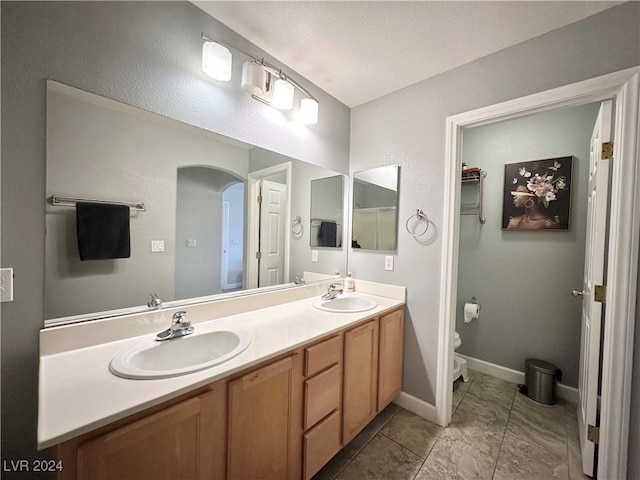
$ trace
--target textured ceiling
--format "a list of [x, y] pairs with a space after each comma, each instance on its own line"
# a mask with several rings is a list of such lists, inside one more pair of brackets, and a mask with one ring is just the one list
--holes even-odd
[[353, 107], [479, 58], [577, 21], [623, 2], [578, 1], [321, 1], [193, 1], [197, 6], [348, 106]]

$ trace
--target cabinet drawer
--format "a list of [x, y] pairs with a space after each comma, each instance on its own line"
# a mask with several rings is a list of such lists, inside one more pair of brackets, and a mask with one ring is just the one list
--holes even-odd
[[310, 431], [304, 435], [304, 476], [305, 480], [311, 479], [341, 448], [340, 441], [340, 413], [336, 411]]
[[310, 428], [333, 411], [339, 409], [341, 400], [341, 365], [338, 364], [325, 371], [309, 379], [304, 382], [304, 399], [305, 403], [304, 418], [304, 431]]
[[340, 361], [342, 350], [342, 339], [339, 335], [305, 349], [305, 353], [304, 376], [307, 377], [321, 371], [327, 367]]

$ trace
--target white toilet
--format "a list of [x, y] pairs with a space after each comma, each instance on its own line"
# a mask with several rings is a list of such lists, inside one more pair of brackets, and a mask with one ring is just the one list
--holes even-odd
[[[452, 382], [455, 382], [458, 378], [462, 376], [462, 378], [465, 383], [469, 381], [467, 363], [466, 359], [454, 353], [454, 367], [452, 379]], [[457, 331], [455, 332], [454, 343], [454, 351], [462, 344], [460, 336]]]

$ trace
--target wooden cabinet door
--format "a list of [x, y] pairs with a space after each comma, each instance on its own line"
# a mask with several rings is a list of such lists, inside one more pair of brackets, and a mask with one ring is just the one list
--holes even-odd
[[270, 364], [229, 383], [229, 415], [228, 478], [248, 480], [292, 479], [301, 477], [302, 442], [301, 411], [301, 364], [297, 354]]
[[400, 393], [402, 384], [403, 342], [403, 323], [404, 309], [402, 308], [380, 317], [379, 324], [379, 370], [378, 393], [378, 402], [377, 411], [379, 412], [383, 409]]
[[217, 433], [212, 423], [210, 406], [211, 392], [197, 397], [189, 399], [81, 444], [77, 451], [77, 478], [89, 480], [131, 480], [167, 480], [212, 478], [211, 454], [203, 450], [215, 442]]
[[343, 445], [347, 443], [369, 423], [376, 416], [377, 398], [378, 356], [378, 321], [374, 320], [346, 332], [344, 338], [344, 359], [343, 364], [344, 378], [343, 395]]

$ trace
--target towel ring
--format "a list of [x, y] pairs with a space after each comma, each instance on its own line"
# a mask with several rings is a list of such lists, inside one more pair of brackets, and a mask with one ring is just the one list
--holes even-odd
[[[427, 216], [426, 216], [421, 209], [417, 209], [415, 214], [411, 215], [406, 222], [406, 229], [412, 236], [417, 237], [424, 235], [429, 229], [429, 220]], [[409, 223], [415, 216], [417, 223], [425, 222], [426, 226], [424, 230], [420, 233], [414, 233], [416, 232], [409, 229]]]
[[303, 227], [302, 220], [301, 216], [296, 216], [292, 222], [291, 225], [291, 230], [293, 235], [297, 236], [302, 234], [303, 232]]

